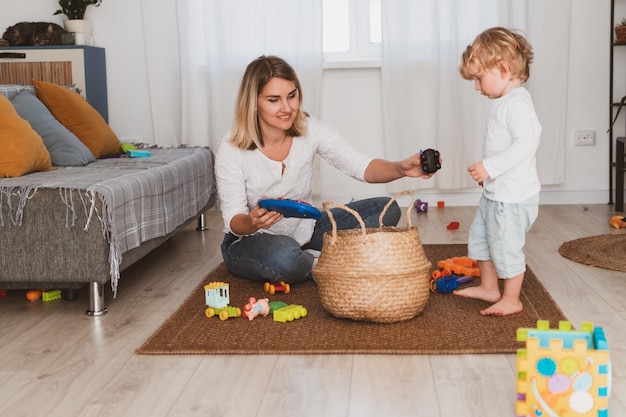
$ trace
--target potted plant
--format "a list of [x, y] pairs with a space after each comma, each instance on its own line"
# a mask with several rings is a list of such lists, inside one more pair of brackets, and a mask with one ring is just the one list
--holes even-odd
[[615, 42], [618, 43], [626, 43], [626, 18], [623, 18], [619, 24], [615, 26], [615, 36], [616, 34]]
[[88, 7], [92, 5], [97, 7], [101, 4], [102, 0], [59, 0], [59, 4], [60, 8], [52, 15], [63, 14], [68, 18], [64, 22], [64, 26], [66, 31], [74, 34], [76, 44], [92, 44], [91, 33], [92, 33], [91, 22], [84, 19], [85, 13]]
[[84, 16], [88, 6], [93, 5], [97, 7], [101, 4], [102, 0], [59, 0], [59, 3], [60, 8], [52, 15], [63, 14], [70, 20], [84, 20]]

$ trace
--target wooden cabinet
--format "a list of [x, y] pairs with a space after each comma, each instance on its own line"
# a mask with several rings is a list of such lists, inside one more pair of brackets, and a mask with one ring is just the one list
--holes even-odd
[[0, 47], [0, 84], [15, 84], [32, 85], [32, 78], [42, 81], [52, 82], [61, 85], [75, 86], [88, 101], [102, 116], [108, 124], [108, 109], [105, 50], [101, 48], [81, 45], [69, 45], [65, 46], [25, 47]]
[[609, 132], [609, 187], [610, 199], [609, 203], [613, 202], [613, 173], [615, 169], [615, 212], [624, 212], [624, 170], [625, 164], [624, 145], [626, 133], [626, 107], [620, 110], [620, 102], [626, 94], [626, 42], [616, 42], [614, 27], [626, 17], [626, 0], [611, 0], [611, 36], [609, 94], [609, 124], [613, 122], [619, 111], [619, 115]]

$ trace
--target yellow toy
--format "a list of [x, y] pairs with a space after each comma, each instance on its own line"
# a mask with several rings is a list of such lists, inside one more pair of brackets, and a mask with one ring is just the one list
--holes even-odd
[[612, 216], [608, 222], [610, 226], [617, 229], [626, 227], [626, 223], [625, 218], [624, 216], [616, 215], [617, 216]]
[[583, 321], [580, 332], [572, 330], [570, 322], [564, 321], [559, 322], [559, 328], [550, 330], [548, 321], [538, 321], [536, 329], [519, 328], [517, 332], [517, 341], [526, 341], [526, 347], [517, 351], [517, 369], [518, 373], [516, 415], [522, 417], [608, 417], [608, 399], [610, 395], [611, 379], [608, 345], [602, 328], [594, 328], [592, 323]]

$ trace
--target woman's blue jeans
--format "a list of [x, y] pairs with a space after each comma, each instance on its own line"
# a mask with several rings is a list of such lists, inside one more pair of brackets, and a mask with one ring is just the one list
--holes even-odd
[[[314, 260], [314, 256], [304, 250], [309, 249], [321, 251], [324, 233], [332, 231], [332, 225], [326, 212], [322, 211], [320, 218], [316, 222], [311, 241], [301, 247], [293, 237], [263, 233], [240, 237], [229, 233], [225, 235], [221, 248], [224, 261], [230, 272], [238, 276], [253, 280], [260, 281], [295, 283], [305, 281], [312, 278], [311, 272]], [[385, 197], [376, 197], [352, 202], [345, 205], [359, 213], [367, 228], [379, 228], [379, 215], [391, 198]], [[341, 208], [330, 208], [339, 230], [359, 228], [358, 220], [350, 213]], [[394, 201], [388, 209], [383, 218], [383, 226], [396, 226], [401, 216], [399, 205]]]

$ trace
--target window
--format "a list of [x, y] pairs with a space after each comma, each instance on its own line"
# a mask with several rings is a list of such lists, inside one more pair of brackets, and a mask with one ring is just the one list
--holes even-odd
[[381, 13], [381, 0], [323, 0], [323, 48], [326, 67], [365, 66], [378, 66], [380, 61], [382, 28]]

